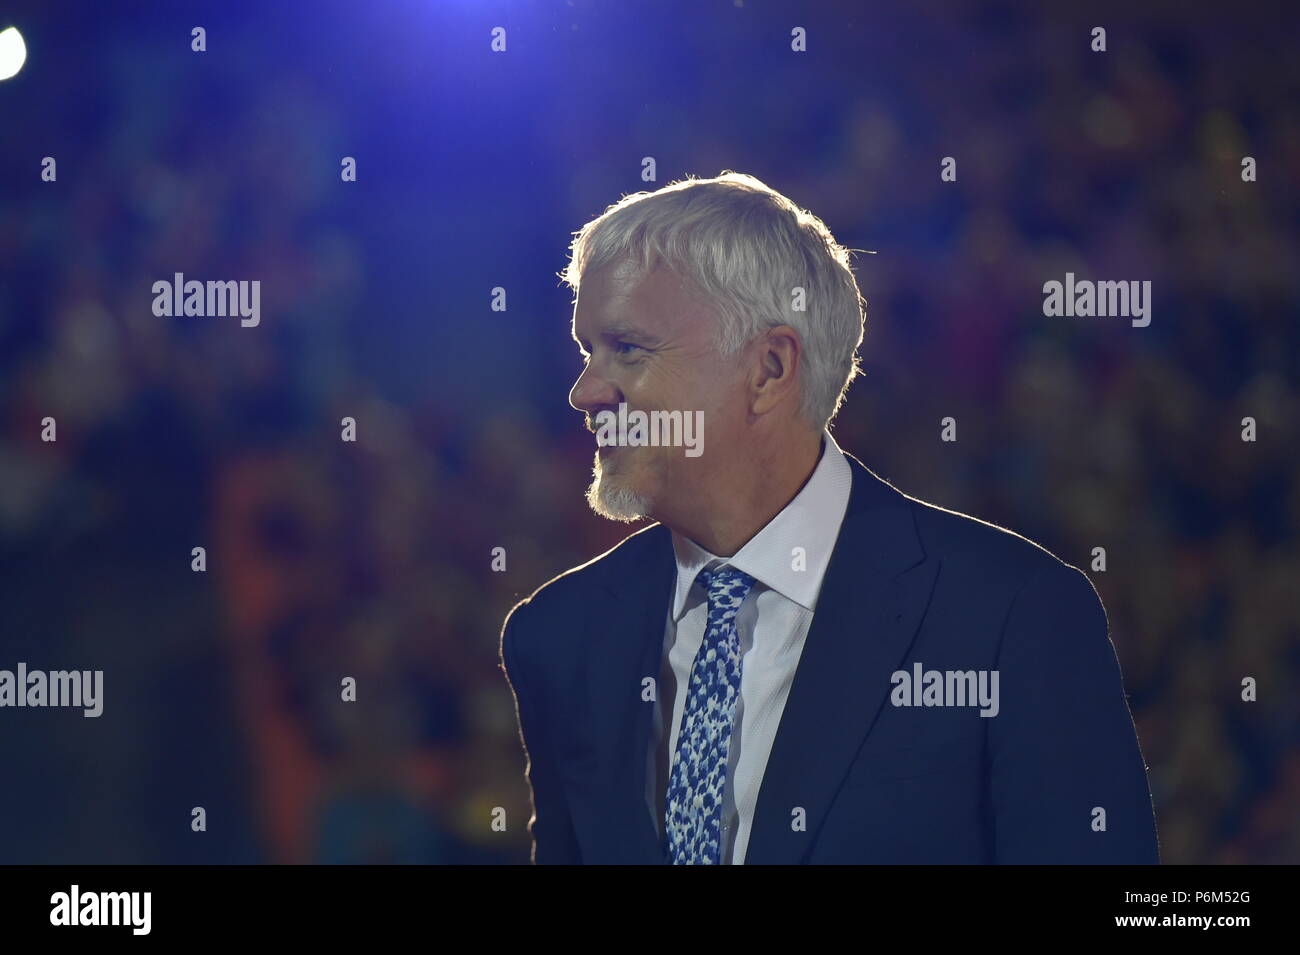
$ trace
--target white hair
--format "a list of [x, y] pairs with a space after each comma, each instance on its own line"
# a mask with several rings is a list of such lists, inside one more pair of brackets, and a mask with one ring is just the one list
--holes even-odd
[[[840, 245], [820, 219], [753, 176], [726, 170], [716, 178], [679, 180], [654, 191], [627, 195], [574, 233], [570, 261], [560, 277], [576, 294], [584, 273], [621, 260], [632, 262], [638, 279], [661, 263], [696, 287], [720, 313], [717, 346], [722, 357], [730, 357], [768, 328], [784, 324], [796, 329], [802, 344], [802, 414], [814, 427], [825, 427], [838, 411], [849, 383], [859, 372], [857, 349], [863, 338], [865, 305], [850, 264], [849, 250]], [[804, 311], [794, 310], [796, 287], [804, 289]]]

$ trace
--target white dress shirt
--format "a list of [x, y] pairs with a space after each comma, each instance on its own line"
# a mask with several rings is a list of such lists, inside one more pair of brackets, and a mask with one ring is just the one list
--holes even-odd
[[[815, 471], [793, 500], [731, 558], [719, 558], [674, 531], [672, 537], [677, 563], [676, 585], [665, 627], [664, 658], [648, 762], [647, 802], [663, 839], [666, 787], [684, 713], [685, 695], [676, 690], [689, 685], [691, 667], [704, 638], [708, 613], [707, 593], [695, 580], [701, 569], [726, 565], [752, 576], [756, 581], [738, 611], [735, 620], [741, 645], [741, 683], [729, 747], [726, 788], [722, 808], [722, 864], [743, 864], [761, 782], [813, 616], [826, 568], [848, 505], [852, 477], [850, 466], [829, 432], [824, 430], [822, 454]], [[663, 731], [666, 722], [673, 729], [666, 740]]]

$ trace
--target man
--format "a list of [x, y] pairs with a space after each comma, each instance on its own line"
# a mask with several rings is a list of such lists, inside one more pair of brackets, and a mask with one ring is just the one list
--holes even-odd
[[[599, 437], [589, 503], [615, 521], [656, 520], [607, 553], [552, 580], [510, 611], [502, 631], [500, 658], [515, 697], [532, 796], [534, 863], [730, 864], [815, 863], [1156, 863], [1158, 852], [1151, 796], [1104, 610], [1087, 576], [1014, 532], [908, 497], [839, 448], [827, 429], [856, 370], [864, 307], [847, 255], [820, 221], [753, 177], [729, 173], [626, 197], [577, 233], [565, 279], [577, 293], [572, 327], [586, 364], [569, 397]], [[694, 450], [607, 427], [638, 412], [657, 420], [702, 421]]]

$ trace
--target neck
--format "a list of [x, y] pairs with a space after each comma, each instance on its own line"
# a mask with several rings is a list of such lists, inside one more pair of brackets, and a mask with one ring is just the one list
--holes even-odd
[[742, 458], [727, 480], [716, 482], [713, 492], [698, 495], [693, 501], [690, 513], [661, 519], [663, 523], [713, 554], [722, 557], [731, 557], [757, 534], [799, 494], [817, 468], [822, 452], [822, 432], [802, 432], [794, 442], [753, 444], [768, 449]]

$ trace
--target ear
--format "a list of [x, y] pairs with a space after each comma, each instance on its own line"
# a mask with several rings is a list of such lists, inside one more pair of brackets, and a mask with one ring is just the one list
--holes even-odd
[[798, 400], [799, 392], [797, 379], [802, 353], [802, 344], [797, 331], [787, 324], [770, 328], [750, 345], [754, 350], [751, 356], [752, 369], [750, 382], [751, 414], [760, 415], [768, 413], [785, 401]]

